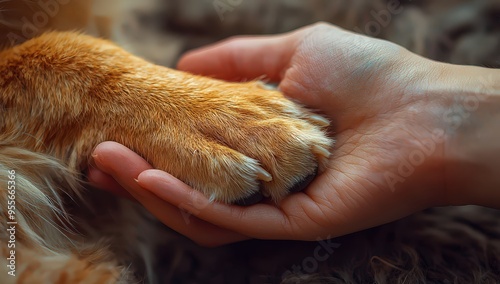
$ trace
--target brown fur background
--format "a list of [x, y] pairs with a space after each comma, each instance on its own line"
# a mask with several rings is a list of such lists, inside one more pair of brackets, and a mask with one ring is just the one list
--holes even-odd
[[404, 0], [313, 0], [309, 1], [287, 0], [262, 1], [188, 0], [181, 1], [169, 0], [154, 0], [130, 1], [120, 14], [113, 33], [117, 40], [136, 53], [163, 64], [173, 66], [180, 54], [186, 50], [234, 35], [283, 33], [319, 21], [330, 22], [350, 30], [393, 41], [421, 55], [438, 60], [459, 64], [481, 65], [493, 67], [500, 67], [500, 40], [499, 36], [500, 0], [460, 0], [438, 1], [422, 0], [418, 1]]
[[[252, 241], [217, 249], [202, 249], [192, 246], [176, 249], [178, 268], [171, 267], [170, 281], [182, 283], [500, 283], [500, 211], [468, 205], [468, 207], [430, 209], [393, 223], [333, 240], [332, 252], [324, 262], [313, 257], [320, 243], [312, 243]], [[402, 11], [385, 19], [391, 1], [332, 1], [328, 0], [300, 1], [244, 1], [225, 12], [221, 18], [214, 7], [214, 1], [146, 1], [132, 8], [121, 23], [122, 39], [130, 50], [161, 64], [174, 66], [179, 55], [185, 51], [232, 35], [277, 33], [284, 32], [321, 20], [331, 22], [348, 29], [396, 42], [417, 53], [436, 60], [460, 64], [477, 65], [496, 68], [500, 66], [500, 1], [467, 1], [463, 0], [443, 1], [402, 1]], [[144, 27], [148, 27], [152, 34], [144, 33]], [[166, 261], [170, 266], [174, 262]]]

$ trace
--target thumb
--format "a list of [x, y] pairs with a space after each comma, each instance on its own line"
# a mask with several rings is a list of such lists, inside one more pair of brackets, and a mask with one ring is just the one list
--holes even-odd
[[253, 36], [237, 37], [195, 50], [189, 52], [182, 57], [178, 63], [178, 69], [196, 74], [214, 77], [220, 79], [235, 81], [243, 81], [252, 80], [263, 76], [272, 82], [279, 82], [282, 78], [289, 63], [301, 38], [300, 33], [296, 32], [286, 34], [271, 36]]

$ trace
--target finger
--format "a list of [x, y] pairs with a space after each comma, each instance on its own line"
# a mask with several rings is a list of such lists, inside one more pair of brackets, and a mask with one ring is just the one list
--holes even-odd
[[274, 83], [280, 81], [300, 39], [299, 33], [295, 32], [287, 34], [274, 36], [246, 37], [239, 37], [223, 41], [219, 43], [188, 52], [180, 60], [177, 67], [181, 70], [202, 75], [215, 77], [221, 79], [235, 81], [252, 80], [263, 76]]
[[134, 152], [122, 145], [114, 142], [106, 142], [99, 145], [94, 152], [97, 156], [94, 159], [96, 166], [112, 176], [117, 182], [127, 190], [129, 194], [139, 202], [162, 222], [169, 227], [182, 234], [187, 236], [199, 244], [205, 246], [215, 246], [247, 239], [247, 237], [217, 227], [202, 221], [185, 213], [181, 209], [163, 201], [153, 194], [141, 188], [136, 181], [136, 177], [143, 171], [152, 168], [145, 160]]
[[164, 224], [181, 234], [189, 238], [201, 246], [209, 247], [213, 247], [245, 240], [250, 238], [243, 235], [224, 229], [218, 227], [214, 225], [201, 220], [192, 214], [184, 210], [182, 206], [178, 207], [164, 201], [154, 194], [139, 187], [134, 187], [129, 189], [131, 194], [152, 214]]
[[[121, 144], [114, 142], [105, 142], [98, 145], [95, 149], [93, 155], [93, 161], [95, 164], [96, 168], [113, 177], [121, 186], [135, 184], [135, 179], [143, 170], [152, 169], [152, 166], [147, 163], [144, 159], [134, 152]], [[121, 180], [116, 179], [117, 175]], [[103, 178], [98, 176], [96, 178]]]
[[290, 222], [283, 213], [275, 205], [258, 204], [248, 207], [243, 207], [223, 204], [215, 202], [211, 202], [199, 192], [191, 188], [183, 182], [164, 172], [157, 170], [149, 170], [140, 174], [138, 178], [138, 183], [145, 189], [156, 195], [163, 200], [176, 206], [183, 208], [195, 216], [218, 226], [250, 237], [264, 239], [294, 239], [301, 236], [294, 236], [290, 234]]
[[[135, 184], [135, 178], [144, 170], [152, 168], [147, 162], [134, 152], [119, 143], [113, 142], [105, 142], [98, 145], [94, 150], [92, 157], [94, 166], [89, 168], [88, 177], [89, 181], [94, 184], [99, 188], [107, 190], [113, 193], [133, 199], [132, 195], [125, 189], [127, 189], [125, 185]], [[121, 179], [116, 179], [117, 175]]]
[[105, 190], [116, 195], [127, 198], [133, 200], [135, 199], [111, 176], [94, 167], [90, 167], [87, 172], [87, 178], [91, 185], [99, 189]]

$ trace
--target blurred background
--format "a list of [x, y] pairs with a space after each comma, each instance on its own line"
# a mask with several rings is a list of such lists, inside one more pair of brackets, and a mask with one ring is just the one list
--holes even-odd
[[223, 0], [123, 0], [123, 10], [117, 13], [118, 17], [113, 33], [114, 39], [131, 51], [159, 64], [174, 67], [179, 56], [187, 50], [235, 35], [250, 34], [269, 34], [285, 32], [320, 21], [330, 22], [350, 30], [395, 42], [419, 54], [436, 60], [460, 64], [478, 65], [496, 68], [500, 67], [500, 0], [479, 0], [475, 1], [457, 0], [436, 1], [424, 0], [416, 1], [406, 0]]

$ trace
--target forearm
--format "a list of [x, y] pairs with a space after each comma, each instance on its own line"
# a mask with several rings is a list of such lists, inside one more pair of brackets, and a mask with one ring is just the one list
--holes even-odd
[[447, 94], [450, 98], [450, 109], [444, 114], [443, 118], [446, 126], [445, 133], [444, 157], [445, 161], [445, 176], [447, 199], [447, 203], [452, 205], [471, 204], [500, 208], [500, 70], [472, 67], [445, 65], [445, 83], [451, 88]]

